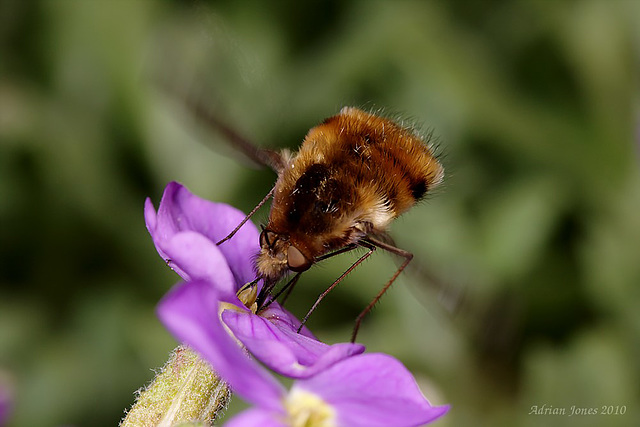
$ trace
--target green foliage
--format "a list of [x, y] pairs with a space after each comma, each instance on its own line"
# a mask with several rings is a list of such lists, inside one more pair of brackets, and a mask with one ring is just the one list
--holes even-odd
[[[452, 403], [452, 411], [438, 426], [639, 425], [637, 385], [640, 381], [640, 193], [637, 78], [640, 2], [607, 0], [559, 1], [296, 2], [279, 9], [267, 2], [6, 1], [0, 4], [0, 383], [10, 385], [16, 401], [11, 425], [115, 425], [133, 401], [134, 392], [153, 377], [150, 368], [161, 366], [175, 344], [154, 317], [154, 305], [178, 278], [163, 266], [144, 228], [142, 205], [148, 195], [158, 204], [163, 186], [170, 180], [180, 180], [196, 194], [250, 210], [269, 189], [275, 177], [234, 160], [217, 136], [195, 126], [179, 101], [158, 88], [161, 81], [199, 94], [231, 124], [262, 145], [295, 148], [309, 128], [345, 105], [383, 109], [436, 132], [447, 171], [445, 187], [394, 224], [392, 232], [399, 246], [415, 252], [415, 268], [403, 276], [365, 322], [360, 337], [370, 350], [390, 352], [425, 380], [424, 391], [436, 403]], [[325, 340], [347, 341], [353, 320], [392, 272], [395, 264], [384, 254], [375, 254], [376, 260], [355, 271], [311, 317], [311, 326]], [[293, 295], [291, 310], [300, 315], [351, 260], [348, 255], [307, 273]], [[529, 415], [532, 405], [560, 407], [627, 406], [626, 415]]]

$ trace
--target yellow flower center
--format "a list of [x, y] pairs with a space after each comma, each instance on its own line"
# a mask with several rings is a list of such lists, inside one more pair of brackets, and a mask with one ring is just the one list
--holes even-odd
[[[243, 304], [255, 314], [257, 310], [257, 305], [256, 301], [257, 297], [257, 287], [255, 283], [248, 283], [237, 292], [237, 296], [242, 304]], [[219, 302], [218, 315], [220, 319], [220, 322], [229, 335], [235, 339], [239, 346], [244, 348], [244, 345], [237, 339], [232, 331], [222, 320], [222, 313], [226, 310], [232, 310], [241, 313], [245, 313], [241, 308], [233, 304], [226, 302]]]
[[307, 391], [293, 388], [286, 398], [284, 405], [287, 411], [286, 425], [293, 427], [334, 427], [336, 426], [334, 409], [318, 396]]

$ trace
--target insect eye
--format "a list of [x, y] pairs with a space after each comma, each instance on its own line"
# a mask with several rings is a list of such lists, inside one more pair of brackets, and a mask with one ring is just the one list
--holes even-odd
[[278, 238], [277, 234], [269, 230], [263, 230], [260, 235], [260, 243], [261, 247], [272, 247], [275, 242]]
[[288, 247], [287, 254], [287, 259], [288, 265], [291, 270], [295, 272], [300, 272], [305, 271], [309, 269], [312, 263], [302, 254], [300, 250], [292, 245]]

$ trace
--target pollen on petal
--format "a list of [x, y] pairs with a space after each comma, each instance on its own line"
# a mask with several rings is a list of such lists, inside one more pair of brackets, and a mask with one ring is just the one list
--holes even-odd
[[305, 390], [300, 389], [293, 387], [285, 399], [284, 405], [287, 413], [286, 425], [294, 427], [336, 427], [336, 413], [333, 407], [317, 395]]
[[255, 314], [257, 311], [257, 303], [256, 303], [258, 292], [258, 288], [255, 282], [250, 282], [241, 288], [236, 294], [241, 303], [246, 307], [251, 310], [251, 312]]

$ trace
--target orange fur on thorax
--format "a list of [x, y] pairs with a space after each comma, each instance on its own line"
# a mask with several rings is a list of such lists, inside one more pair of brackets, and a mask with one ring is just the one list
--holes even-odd
[[368, 234], [378, 234], [386, 232], [389, 223], [410, 208], [430, 190], [442, 181], [443, 170], [426, 143], [411, 130], [402, 127], [390, 120], [355, 109], [346, 107], [339, 113], [309, 131], [299, 151], [290, 160], [278, 179], [267, 228], [289, 239], [307, 258], [312, 259], [356, 241]]

